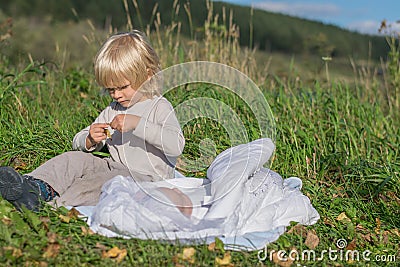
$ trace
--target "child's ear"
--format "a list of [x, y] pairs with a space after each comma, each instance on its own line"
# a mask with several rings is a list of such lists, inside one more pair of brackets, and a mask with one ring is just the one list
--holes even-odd
[[154, 74], [152, 70], [148, 68], [147, 69], [148, 79], [150, 79]]

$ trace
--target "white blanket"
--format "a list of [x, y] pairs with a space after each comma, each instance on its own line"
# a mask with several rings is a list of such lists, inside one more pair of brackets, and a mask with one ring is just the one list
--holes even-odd
[[[88, 223], [93, 231], [106, 236], [115, 237], [150, 239], [155, 239], [167, 241], [178, 241], [182, 244], [197, 244], [212, 243], [216, 236], [223, 241], [227, 249], [242, 250], [254, 250], [263, 248], [268, 243], [275, 241], [292, 221], [307, 225], [316, 223], [319, 218], [319, 214], [312, 206], [308, 198], [301, 193], [302, 182], [299, 178], [293, 177], [283, 180], [281, 176], [263, 166], [273, 154], [274, 146], [270, 139], [259, 139], [252, 142], [231, 148], [218, 155], [207, 171], [207, 179], [193, 178], [178, 178], [150, 183], [137, 183], [130, 177], [117, 176], [104, 185], [99, 203], [91, 209], [85, 211], [84, 206], [79, 209], [89, 215]], [[177, 188], [189, 197], [193, 205], [193, 210], [190, 217], [184, 215], [159, 189], [164, 188]]]

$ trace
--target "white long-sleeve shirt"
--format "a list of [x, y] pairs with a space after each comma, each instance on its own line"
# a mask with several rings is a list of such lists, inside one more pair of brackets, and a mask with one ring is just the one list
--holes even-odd
[[128, 108], [124, 108], [118, 102], [112, 102], [108, 107], [104, 109], [96, 119], [94, 123], [109, 123], [117, 114], [131, 114], [141, 117], [141, 118], [135, 130], [123, 133], [110, 129], [111, 137], [89, 149], [86, 148], [86, 137], [88, 136], [90, 125], [76, 134], [73, 140], [73, 149], [89, 152], [98, 151], [106, 144], [113, 160], [124, 164], [128, 169], [132, 171], [132, 176], [138, 180], [155, 181], [172, 178], [174, 177], [174, 167], [178, 156], [182, 153], [185, 142], [183, 134], [178, 121], [176, 117], [172, 106], [168, 100], [163, 97], [154, 97], [154, 98], [139, 102]]

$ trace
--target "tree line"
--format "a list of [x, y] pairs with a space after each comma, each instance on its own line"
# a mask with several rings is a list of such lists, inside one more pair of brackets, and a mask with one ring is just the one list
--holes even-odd
[[[352, 57], [359, 59], [367, 58], [378, 59], [387, 55], [388, 47], [384, 37], [376, 35], [365, 35], [355, 32], [348, 31], [335, 26], [257, 9], [253, 10], [249, 7], [234, 5], [222, 2], [212, 2], [213, 18], [218, 15], [217, 27], [228, 27], [228, 18], [223, 22], [224, 12], [233, 14], [232, 22], [238, 26], [240, 30], [239, 40], [241, 45], [245, 46], [256, 47], [261, 50], [276, 52], [303, 54], [314, 54], [320, 56]], [[126, 11], [123, 0], [0, 0], [0, 8], [5, 15], [13, 17], [26, 16], [32, 16], [40, 18], [50, 16], [53, 23], [60, 21], [75, 21], [83, 19], [91, 19], [97, 27], [103, 27], [108, 24], [119, 29], [125, 28], [127, 21]], [[130, 17], [135, 28], [142, 29], [148, 25], [153, 27], [155, 5], [164, 25], [168, 25], [173, 21], [180, 21], [182, 26], [181, 30], [182, 34], [193, 37], [193, 35], [201, 35], [205, 21], [209, 13], [206, 0], [143, 0], [131, 1], [127, 0]], [[189, 9], [191, 21], [189, 21], [188, 11]], [[133, 5], [136, 1], [138, 8]]]

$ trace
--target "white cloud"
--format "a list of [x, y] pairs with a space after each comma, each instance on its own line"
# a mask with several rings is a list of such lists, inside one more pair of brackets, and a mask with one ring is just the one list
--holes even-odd
[[[364, 21], [358, 21], [351, 23], [347, 26], [348, 29], [362, 33], [370, 34], [374, 34], [375, 35], [380, 33], [378, 31], [381, 25], [381, 21], [370, 20], [366, 20]], [[400, 23], [392, 22], [389, 21], [385, 23], [388, 27], [386, 33], [391, 32], [395, 32], [400, 33]]]
[[368, 20], [364, 21], [359, 21], [353, 22], [348, 25], [347, 26], [348, 29], [362, 33], [371, 34], [378, 34], [379, 26], [380, 28], [381, 23], [380, 21]]
[[332, 3], [320, 4], [322, 3], [306, 3], [302, 2], [292, 3], [286, 2], [264, 1], [253, 3], [254, 7], [274, 12], [278, 12], [286, 14], [305, 18], [316, 19], [320, 20], [324, 18], [338, 15], [340, 12], [340, 8]]

